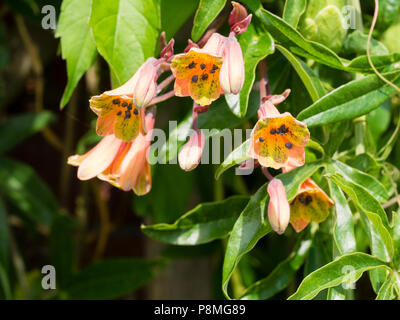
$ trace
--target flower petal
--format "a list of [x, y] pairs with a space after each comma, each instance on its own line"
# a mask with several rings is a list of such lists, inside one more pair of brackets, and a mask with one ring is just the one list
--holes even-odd
[[318, 223], [322, 222], [328, 217], [330, 212], [329, 210], [334, 204], [332, 200], [327, 196], [325, 192], [316, 185], [311, 179], [307, 179], [302, 185], [298, 194], [290, 204], [291, 212], [291, 223], [297, 232], [301, 231], [311, 221]]
[[251, 135], [251, 143], [249, 153], [253, 158], [258, 159], [261, 165], [278, 169], [284, 167], [289, 160], [289, 156], [292, 156], [292, 160], [298, 163], [303, 162], [301, 150], [295, 147], [304, 147], [308, 142], [310, 134], [306, 126], [292, 117], [290, 114], [286, 113], [277, 117], [260, 119], [256, 124]]
[[219, 81], [219, 75], [222, 64], [222, 58], [201, 52], [201, 49], [191, 49], [188, 53], [175, 56], [171, 64], [171, 69], [176, 79], [174, 87], [175, 93], [178, 96], [185, 96], [190, 95], [195, 102], [200, 105], [208, 105], [219, 97], [221, 92], [221, 89]]
[[116, 137], [124, 141], [130, 141], [137, 137], [140, 130], [140, 115], [138, 109], [133, 105], [131, 97], [125, 96], [110, 96], [106, 94], [102, 94], [101, 96], [95, 96], [90, 99], [90, 107], [98, 116], [96, 131], [98, 135], [102, 136], [114, 133]]
[[78, 170], [78, 178], [81, 180], [87, 180], [92, 178], [98, 175], [108, 168], [108, 167], [113, 161], [120, 147], [121, 141], [113, 135], [109, 135], [105, 137], [91, 150], [80, 164]]

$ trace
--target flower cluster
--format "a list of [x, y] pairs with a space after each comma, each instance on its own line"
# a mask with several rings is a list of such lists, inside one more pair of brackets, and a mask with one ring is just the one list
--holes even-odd
[[[251, 15], [247, 15], [246, 8], [235, 2], [229, 18], [231, 29], [228, 38], [217, 33], [207, 34], [196, 44], [189, 40], [189, 45], [182, 54], [174, 55], [174, 38], [166, 44], [164, 32], [161, 36], [162, 49], [159, 59], [149, 58], [126, 83], [115, 89], [107, 91], [90, 99], [90, 108], [97, 116], [96, 133], [104, 138], [91, 150], [83, 155], [69, 156], [68, 163], [78, 167], [78, 179], [85, 180], [97, 177], [125, 191], [132, 190], [139, 195], [147, 194], [151, 188], [151, 177], [150, 166], [147, 159], [155, 117], [155, 104], [174, 96], [190, 96], [193, 100], [193, 134], [181, 150], [178, 157], [181, 168], [187, 171], [195, 169], [200, 161], [205, 142], [204, 134], [197, 127], [197, 114], [208, 110], [210, 104], [224, 93], [238, 94], [243, 86], [244, 78], [244, 65], [242, 52], [236, 36], [246, 30], [251, 20]], [[174, 90], [167, 93], [161, 94], [164, 89], [175, 79]], [[172, 75], [157, 83], [161, 73], [172, 71]]]
[[259, 119], [251, 133], [249, 155], [263, 167], [263, 171], [270, 180], [267, 190], [270, 197], [268, 208], [268, 216], [272, 229], [280, 234], [284, 232], [290, 222], [295, 230], [300, 233], [311, 221], [318, 222], [324, 221], [329, 214], [329, 209], [333, 206], [333, 202], [326, 194], [311, 178], [306, 179], [301, 185], [296, 197], [289, 203], [283, 183], [277, 178], [273, 178], [268, 172], [267, 168], [282, 169], [283, 173], [305, 164], [305, 147], [308, 143], [310, 136], [309, 130], [305, 124], [297, 120], [288, 112], [281, 114], [275, 106], [284, 101], [290, 93], [290, 89], [279, 95], [266, 97], [260, 107], [258, 113]]

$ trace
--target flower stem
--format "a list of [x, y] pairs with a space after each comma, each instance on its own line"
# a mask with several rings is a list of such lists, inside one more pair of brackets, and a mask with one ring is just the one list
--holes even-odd
[[174, 96], [175, 95], [174, 90], [172, 90], [162, 95], [155, 97], [150, 103], [147, 107], [148, 107], [167, 100]]
[[161, 92], [164, 89], [175, 79], [174, 75], [171, 75], [169, 76], [160, 83], [157, 87], [157, 94]]

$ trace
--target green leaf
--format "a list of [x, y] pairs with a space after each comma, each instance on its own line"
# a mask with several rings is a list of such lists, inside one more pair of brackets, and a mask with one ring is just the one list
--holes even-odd
[[8, 151], [18, 144], [37, 132], [38, 132], [50, 123], [55, 119], [54, 115], [48, 111], [44, 111], [37, 113], [26, 113], [14, 116], [11, 117], [4, 121], [0, 125], [0, 153], [2, 154]]
[[52, 220], [58, 213], [58, 207], [57, 202], [53, 194], [49, 188], [41, 179], [32, 168], [22, 163], [4, 157], [0, 159], [0, 189], [6, 199], [12, 203], [17, 208], [22, 211], [29, 220], [49, 226], [50, 226]]
[[206, 203], [202, 203], [181, 217], [173, 224], [159, 224], [148, 226], [142, 226], [142, 230], [147, 236], [166, 243], [178, 245], [197, 245], [209, 242], [219, 238], [223, 238], [227, 236], [239, 215], [249, 200], [247, 196], [233, 196], [222, 201]]
[[[386, 248], [388, 256], [387, 258], [392, 257], [394, 248], [393, 243], [389, 230], [388, 220], [385, 212], [377, 200], [365, 189], [357, 184], [350, 181], [346, 180], [342, 177], [338, 175], [331, 176], [332, 181], [336, 184], [352, 199], [354, 203], [368, 218], [378, 233], [381, 241], [382, 241]], [[383, 255], [378, 258], [385, 258]]]
[[87, 299], [114, 299], [133, 292], [140, 287], [147, 283], [155, 274], [163, 264], [158, 261], [151, 261], [139, 259], [112, 259], [95, 263], [83, 270], [72, 279], [71, 282], [65, 290], [68, 299], [86, 300]]
[[59, 215], [53, 220], [50, 231], [49, 244], [51, 264], [56, 268], [57, 274], [57, 285], [62, 289], [70, 279], [75, 265], [77, 261], [75, 261], [76, 257], [76, 247], [74, 237], [74, 233], [76, 226], [75, 222], [71, 217], [64, 215]]
[[398, 0], [379, 0], [379, 9], [377, 23], [377, 28], [381, 30], [384, 30], [388, 28], [394, 21], [398, 20], [399, 15], [400, 11], [400, 1]]
[[244, 117], [246, 114], [249, 101], [249, 96], [254, 84], [256, 67], [261, 60], [274, 52], [274, 43], [272, 38], [269, 33], [260, 28], [256, 28], [254, 24], [251, 24], [245, 32], [240, 37], [239, 41], [243, 54], [245, 69], [245, 78], [242, 90], [237, 95], [229, 94], [225, 94], [226, 101], [234, 114], [240, 117]]
[[[368, 37], [366, 34], [362, 34], [359, 30], [356, 30], [350, 34], [347, 38], [344, 45], [343, 51], [345, 54], [366, 55], [367, 41]], [[372, 38], [371, 37], [370, 50], [372, 55], [385, 55], [389, 54], [388, 49], [380, 42]]]
[[242, 257], [254, 247], [258, 241], [272, 230], [270, 225], [264, 214], [266, 203], [268, 198], [267, 189], [267, 183], [258, 189], [255, 195], [253, 195], [249, 202], [235, 223], [228, 241], [225, 254], [223, 266], [222, 285], [222, 289], [225, 296], [230, 299], [228, 292], [228, 284], [234, 270]]
[[[366, 114], [380, 106], [385, 101], [396, 93], [396, 90], [391, 86], [385, 83], [377, 75], [371, 75], [352, 81], [332, 91], [298, 114], [297, 118], [305, 123], [310, 127], [318, 126], [322, 125], [354, 118]], [[400, 77], [400, 71], [395, 71], [384, 74], [386, 78], [400, 85], [400, 80], [394, 81]]]
[[92, 28], [92, 32], [98, 49], [100, 53], [108, 63], [119, 86], [132, 77], [134, 73], [146, 59], [155, 55], [155, 50], [159, 39], [160, 27], [159, 0], [116, 0], [112, 1], [92, 0], [92, 10], [89, 24]]
[[195, 16], [193, 24], [192, 33], [191, 33], [193, 41], [197, 42], [209, 26], [218, 15], [225, 6], [226, 0], [201, 0]]
[[[268, 182], [259, 188], [255, 195], [254, 194], [235, 223], [228, 241], [224, 259], [223, 269], [222, 288], [225, 296], [229, 299], [228, 288], [228, 284], [234, 270], [242, 257], [254, 247], [259, 240], [271, 231], [269, 223], [264, 214], [266, 202], [268, 198], [267, 188]], [[320, 162], [313, 162], [285, 173], [277, 176], [283, 183], [286, 189], [287, 197], [289, 201], [293, 199], [298, 191], [302, 182], [313, 174], [324, 163]]]
[[62, 56], [67, 62], [68, 83], [65, 89], [60, 104], [62, 109], [68, 102], [81, 77], [93, 64], [97, 55], [97, 49], [88, 24], [90, 16], [92, 0], [64, 0], [61, 7], [61, 11], [55, 36], [61, 38], [61, 46]]
[[268, 299], [287, 287], [298, 270], [302, 266], [311, 246], [312, 240], [312, 236], [309, 232], [305, 237], [303, 232], [297, 243], [295, 248], [288, 258], [283, 261], [265, 278], [256, 282], [248, 288], [241, 298], [245, 300], [263, 300]]
[[[253, 11], [255, 9], [255, 14], [266, 27], [275, 40], [277, 42], [286, 48], [290, 48], [291, 53], [305, 57], [337, 69], [352, 72], [359, 72], [363, 73], [372, 72], [366, 56], [361, 56], [349, 61], [339, 57], [330, 49], [319, 43], [307, 40], [296, 30], [289, 24], [281, 18], [255, 5], [251, 5]], [[375, 56], [371, 57], [375, 67], [380, 68], [391, 64], [400, 60], [400, 55], [394, 54], [395, 55]]]
[[297, 28], [297, 26], [299, 22], [301, 17], [306, 10], [307, 5], [307, 1], [305, 0], [286, 0], [284, 9], [283, 14], [283, 20], [284, 20], [294, 28]]
[[328, 180], [329, 185], [330, 189], [330, 193], [331, 197], [335, 204], [334, 210], [335, 214], [334, 219], [333, 235], [335, 243], [340, 254], [341, 255], [348, 253], [356, 252], [356, 242], [354, 230], [354, 225], [353, 216], [350, 208], [344, 195], [342, 190], [335, 184]]
[[[364, 272], [376, 268], [383, 268], [390, 269], [387, 263], [370, 255], [363, 253], [352, 253], [350, 254], [344, 255], [332, 262], [309, 274], [302, 282], [295, 293], [287, 299], [292, 300], [310, 300], [323, 290], [329, 288], [339, 285], [347, 279], [350, 279], [355, 281], [359, 279]], [[349, 267], [355, 268], [349, 273], [344, 272], [344, 269]]]
[[396, 284], [396, 279], [394, 275], [391, 275], [382, 285], [376, 297], [376, 300], [392, 300], [395, 298], [394, 287]]
[[249, 154], [248, 156], [248, 151], [250, 147], [250, 139], [248, 139], [238, 147], [229, 154], [223, 162], [217, 169], [215, 173], [215, 179], [219, 179], [219, 178], [225, 171], [234, 166], [237, 165], [250, 158]]
[[199, 3], [199, 0], [184, 0], [186, 1], [178, 0], [161, 0], [161, 30], [166, 32], [166, 39], [169, 39], [175, 35], [176, 33], [193, 14], [195, 11]]
[[325, 95], [326, 92], [321, 83], [319, 79], [314, 73], [304, 62], [299, 59], [288, 50], [280, 45], [276, 45], [277, 49], [284, 55], [291, 64], [299, 76], [307, 90], [313, 102], [317, 101], [320, 98]]
[[392, 220], [391, 233], [393, 239], [395, 251], [395, 259], [396, 259], [400, 260], [400, 210], [399, 208], [397, 212], [393, 212], [392, 216]]
[[378, 201], [382, 203], [388, 200], [389, 196], [388, 192], [384, 186], [374, 177], [357, 169], [347, 165], [340, 161], [334, 160], [332, 163], [335, 168], [337, 173], [341, 174], [343, 177], [350, 181], [359, 185], [368, 190], [369, 193], [375, 197]]

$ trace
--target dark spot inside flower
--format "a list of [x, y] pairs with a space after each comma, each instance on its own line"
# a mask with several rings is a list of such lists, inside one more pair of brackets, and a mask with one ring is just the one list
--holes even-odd
[[218, 66], [217, 66], [214, 64], [213, 63], [212, 70], [217, 70], [218, 68]]
[[283, 135], [284, 133], [288, 133], [289, 132], [289, 128], [286, 128], [286, 127], [284, 124], [280, 126], [276, 131], [278, 134]]
[[286, 148], [291, 149], [292, 148], [292, 144], [290, 142], [286, 142], [288, 143], [285, 143]]
[[131, 110], [132, 108], [132, 103], [129, 103], [128, 108], [128, 110]]
[[298, 198], [300, 202], [304, 204], [306, 201], [303, 195], [300, 195]]
[[120, 111], [116, 114], [119, 116], [123, 113]]
[[312, 202], [312, 197], [309, 195], [307, 195], [305, 199], [305, 204], [307, 205]]
[[273, 135], [277, 133], [275, 129], [271, 129], [270, 131], [270, 135], [271, 134]]
[[191, 80], [192, 80], [192, 82], [196, 83], [198, 80], [198, 76], [196, 75], [194, 75]]
[[188, 66], [189, 69], [193, 69], [196, 65], [196, 63], [192, 61]]
[[122, 105], [122, 107], [127, 107], [128, 105], [128, 103], [127, 102], [123, 102]]
[[215, 73], [215, 71], [216, 70], [212, 69], [209, 71], [211, 74]]
[[203, 80], [207, 80], [208, 78], [208, 74], [203, 74], [201, 78]]
[[139, 114], [139, 111], [136, 109], [134, 109], [133, 112], [136, 116], [137, 115]]
[[259, 139], [259, 140], [261, 143], [265, 141], [261, 136]]
[[120, 103], [120, 100], [118, 99], [114, 99], [112, 100], [113, 104], [117, 104], [116, 105]]
[[131, 115], [130, 111], [125, 111], [125, 119], [129, 119], [131, 116]]
[[204, 70], [206, 66], [205, 64], [201, 64], [200, 67], [203, 71]]

